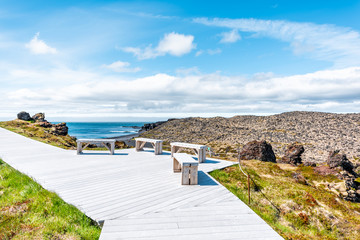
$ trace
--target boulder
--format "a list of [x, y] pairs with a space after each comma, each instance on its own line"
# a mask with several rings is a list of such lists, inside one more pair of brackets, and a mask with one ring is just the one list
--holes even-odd
[[276, 162], [276, 158], [271, 145], [265, 141], [254, 141], [250, 142], [245, 145], [240, 153], [240, 159], [243, 160], [248, 160], [255, 159], [263, 161], [274, 162]]
[[37, 122], [44, 122], [45, 120], [45, 113], [38, 113], [32, 116], [32, 118]]
[[24, 111], [22, 111], [18, 113], [17, 116], [18, 119], [26, 121], [30, 121], [33, 120], [30, 116], [30, 114]]
[[334, 151], [330, 151], [329, 154], [327, 161], [327, 165], [328, 164], [330, 168], [335, 168], [339, 167], [348, 172], [353, 173], [354, 167], [352, 163], [348, 160], [345, 154], [340, 154], [338, 149]]
[[355, 202], [360, 202], [360, 196], [359, 192], [358, 192], [360, 188], [360, 184], [356, 182], [357, 181], [353, 178], [351, 179], [345, 180], [346, 192], [348, 194], [343, 194], [344, 199], [348, 201]]
[[130, 147], [123, 141], [116, 141], [115, 144], [115, 149], [125, 149]]
[[288, 146], [284, 156], [283, 157], [279, 162], [292, 164], [293, 165], [297, 165], [302, 163], [302, 161], [301, 156], [304, 151], [304, 146], [298, 143], [293, 143], [289, 145]]
[[318, 165], [314, 162], [308, 161], [307, 161], [303, 163], [304, 166], [315, 167]]
[[68, 126], [67, 128], [66, 123], [58, 123], [60, 124], [56, 124], [52, 125], [51, 133], [55, 135], [59, 135], [64, 136], [68, 134]]
[[40, 122], [38, 122], [37, 125], [44, 128], [50, 128], [54, 125], [52, 124], [45, 120], [46, 121]]

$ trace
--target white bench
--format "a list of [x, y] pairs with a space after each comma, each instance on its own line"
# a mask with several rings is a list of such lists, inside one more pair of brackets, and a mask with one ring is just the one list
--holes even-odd
[[[114, 153], [116, 139], [79, 139], [75, 142], [77, 142], [77, 154], [81, 154], [83, 150], [84, 149], [90, 144], [101, 144], [105, 146], [110, 152], [111, 155], [115, 154]], [[85, 146], [83, 146], [83, 143], [85, 143]]]
[[160, 140], [145, 138], [135, 138], [136, 144], [136, 151], [142, 151], [145, 144], [147, 142], [151, 143], [154, 149], [155, 155], [158, 155], [162, 154], [162, 146], [163, 142], [164, 141]]
[[182, 172], [181, 183], [183, 185], [197, 185], [198, 183], [198, 165], [199, 163], [189, 155], [185, 153], [175, 153], [173, 157], [173, 171], [176, 172]]
[[170, 144], [171, 146], [171, 156], [173, 157], [174, 154], [180, 151], [181, 151], [182, 148], [189, 148], [193, 149], [196, 155], [198, 155], [198, 159], [199, 163], [205, 162], [206, 158], [206, 153], [207, 147], [206, 145], [202, 145], [185, 143], [178, 142], [174, 142]]

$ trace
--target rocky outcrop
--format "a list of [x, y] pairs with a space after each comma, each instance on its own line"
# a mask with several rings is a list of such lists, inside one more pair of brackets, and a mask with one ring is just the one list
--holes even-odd
[[354, 173], [353, 172], [354, 167], [352, 163], [347, 159], [346, 154], [342, 154], [338, 153], [341, 151], [337, 150], [334, 150], [336, 151], [330, 151], [329, 154], [327, 161], [327, 165], [328, 164], [330, 168], [335, 168], [339, 167], [344, 170], [350, 173]]
[[250, 142], [245, 145], [240, 153], [240, 159], [243, 160], [247, 160], [256, 159], [262, 161], [272, 162], [276, 162], [276, 158], [271, 145], [265, 141], [254, 141]]
[[339, 150], [330, 151], [327, 161], [329, 168], [333, 169], [342, 170], [336, 174], [338, 178], [344, 180], [345, 185], [345, 189], [340, 190], [340, 197], [341, 197], [348, 201], [356, 202], [360, 202], [360, 183], [356, 181], [357, 174], [354, 170], [354, 165], [347, 159], [346, 154], [341, 154]]
[[22, 111], [18, 113], [17, 116], [18, 119], [26, 121], [30, 121], [33, 120], [30, 116], [30, 114], [24, 111]]
[[196, 117], [177, 119], [164, 123], [157, 127], [153, 133], [151, 129], [143, 135], [146, 136], [161, 139], [167, 142], [179, 141], [184, 142], [204, 144], [213, 148], [215, 153], [222, 152], [219, 150], [229, 147], [228, 154], [225, 156], [231, 158], [234, 152], [233, 161], [237, 158], [236, 149], [253, 140], [265, 140], [272, 145], [275, 155], [283, 157], [288, 145], [295, 142], [301, 143], [304, 147], [305, 151], [301, 156], [302, 162], [310, 162], [319, 165], [327, 160], [329, 151], [333, 149], [342, 149], [350, 161], [360, 158], [360, 113], [346, 114], [340, 114], [317, 112], [287, 112], [285, 113], [268, 116], [256, 116], [244, 115], [227, 118], [222, 117], [204, 118]]
[[164, 124], [165, 123], [175, 120], [178, 120], [174, 118], [170, 118], [172, 119], [168, 119], [167, 121], [160, 121], [153, 123], [144, 124], [141, 128], [141, 131], [148, 131], [153, 129], [159, 126]]
[[360, 183], [356, 181], [356, 179], [352, 177], [349, 177], [345, 179], [345, 186], [346, 190], [340, 193], [340, 196], [344, 198], [346, 200], [354, 202], [360, 202]]
[[144, 124], [144, 126], [142, 126], [141, 130], [144, 131], [152, 130], [153, 129], [165, 123], [167, 121], [157, 121], [159, 122], [152, 123]]
[[298, 165], [302, 163], [301, 155], [303, 154], [305, 150], [304, 149], [303, 145], [302, 145], [298, 143], [291, 143], [287, 148], [284, 156], [278, 162], [291, 164], [294, 165]]
[[55, 135], [57, 135], [64, 136], [68, 134], [68, 126], [67, 128], [66, 123], [60, 123], [58, 124], [53, 124], [51, 129], [51, 133]]
[[35, 125], [45, 128], [49, 128], [51, 130], [47, 130], [48, 133], [59, 136], [66, 136], [68, 133], [68, 128], [65, 123], [53, 124], [45, 120], [45, 113], [38, 113], [30, 117], [30, 114], [26, 112], [23, 111], [17, 114], [18, 119], [24, 120], [27, 121], [31, 121], [29, 120], [35, 121]]
[[37, 122], [44, 122], [45, 120], [45, 114], [43, 113], [38, 113], [34, 115], [33, 114], [32, 119], [35, 120]]
[[54, 125], [52, 124], [45, 120], [45, 121], [37, 123], [38, 126], [45, 128], [50, 128]]

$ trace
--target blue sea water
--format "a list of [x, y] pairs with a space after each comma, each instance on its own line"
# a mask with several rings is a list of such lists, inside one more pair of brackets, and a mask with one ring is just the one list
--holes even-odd
[[128, 135], [138, 133], [139, 129], [147, 122], [66, 122], [69, 129], [69, 135], [78, 138], [109, 138]]

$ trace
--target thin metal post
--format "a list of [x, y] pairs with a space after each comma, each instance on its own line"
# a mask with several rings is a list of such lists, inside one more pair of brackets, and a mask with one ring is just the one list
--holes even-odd
[[250, 177], [248, 173], [247, 177], [248, 185], [248, 200], [250, 206]]

